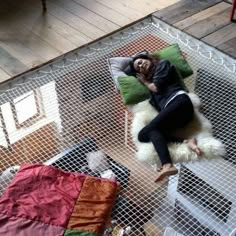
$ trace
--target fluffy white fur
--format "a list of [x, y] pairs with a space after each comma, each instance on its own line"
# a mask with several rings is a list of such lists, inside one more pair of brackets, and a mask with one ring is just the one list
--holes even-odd
[[[173, 143], [169, 145], [169, 149], [170, 153], [173, 163], [187, 162], [191, 161], [195, 161], [201, 159], [210, 159], [219, 158], [225, 155], [225, 149], [223, 144], [212, 136], [212, 127], [210, 122], [199, 112], [200, 100], [197, 95], [193, 94], [188, 94], [194, 106], [195, 113], [195, 117], [193, 121], [188, 126], [183, 129], [179, 130], [173, 134], [177, 137], [186, 138], [194, 136], [197, 140], [198, 146], [203, 151], [203, 156], [199, 157], [192, 151], [188, 147], [186, 143]], [[156, 152], [152, 143], [143, 143], [139, 142], [137, 138], [140, 130], [146, 125], [158, 114], [156, 110], [150, 105], [148, 99], [142, 102], [130, 108], [130, 109], [134, 116], [131, 127], [131, 135], [134, 142], [138, 150], [136, 154], [137, 158], [141, 161], [147, 162], [150, 164], [157, 164], [159, 167], [160, 163], [159, 158]]]

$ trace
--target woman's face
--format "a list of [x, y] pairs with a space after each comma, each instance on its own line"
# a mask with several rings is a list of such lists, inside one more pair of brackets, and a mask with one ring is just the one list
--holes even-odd
[[134, 62], [134, 68], [137, 72], [142, 74], [147, 75], [150, 69], [151, 63], [151, 61], [147, 59], [143, 59], [139, 58], [140, 59], [136, 59]]

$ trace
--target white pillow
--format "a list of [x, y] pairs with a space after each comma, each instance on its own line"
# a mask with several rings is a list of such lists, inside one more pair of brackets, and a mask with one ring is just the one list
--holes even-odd
[[132, 62], [133, 58], [139, 55], [148, 55], [148, 51], [144, 50], [135, 54], [130, 57], [117, 57], [109, 58], [108, 61], [109, 68], [113, 79], [115, 83], [117, 89], [120, 90], [119, 84], [118, 82], [118, 78], [122, 76], [133, 75], [131, 71], [130, 62]]
[[128, 68], [131, 61], [132, 61], [132, 57], [115, 57], [113, 58], [109, 58], [108, 61], [109, 68], [113, 79], [116, 86], [118, 90], [120, 89], [119, 87], [118, 78], [122, 76], [127, 76], [127, 74], [123, 71]]

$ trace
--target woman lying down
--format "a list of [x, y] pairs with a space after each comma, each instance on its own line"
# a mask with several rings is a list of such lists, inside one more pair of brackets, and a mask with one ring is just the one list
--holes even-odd
[[177, 168], [173, 166], [170, 156], [167, 144], [170, 142], [186, 142], [189, 148], [198, 155], [201, 156], [201, 151], [198, 146], [195, 138], [190, 138], [187, 140], [181, 140], [170, 136], [176, 129], [185, 127], [190, 122], [191, 122], [194, 116], [194, 109], [191, 101], [180, 82], [180, 77], [174, 65], [167, 60], [161, 60], [156, 57], [152, 56], [147, 53], [138, 55], [134, 58], [131, 64], [132, 69], [135, 71], [137, 77], [151, 92], [151, 98], [150, 102], [159, 113], [152, 121], [139, 132], [138, 139], [141, 142], [152, 142], [159, 156], [162, 166], [155, 181], [160, 181], [169, 176], [177, 174], [178, 172]]

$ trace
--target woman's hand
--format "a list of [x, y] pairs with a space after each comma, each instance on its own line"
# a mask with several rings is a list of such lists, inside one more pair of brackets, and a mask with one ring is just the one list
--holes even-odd
[[149, 83], [147, 86], [149, 90], [155, 93], [159, 92], [158, 91], [158, 90], [155, 84], [153, 83]]
[[151, 91], [156, 93], [157, 91], [158, 93], [158, 90], [155, 84], [154, 83], [147, 80], [146, 79], [144, 75], [140, 73], [139, 73], [136, 75], [138, 80], [142, 83]]
[[137, 73], [136, 76], [139, 81], [144, 84], [148, 82], [147, 81], [144, 75], [140, 73]]

